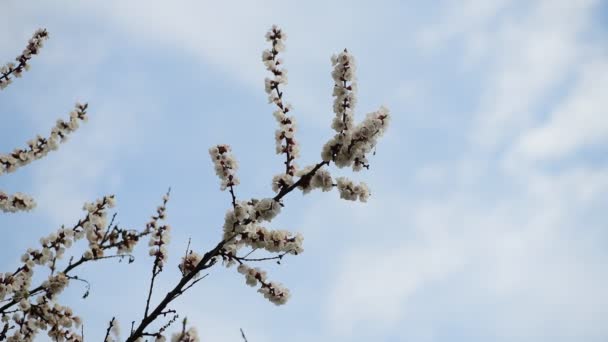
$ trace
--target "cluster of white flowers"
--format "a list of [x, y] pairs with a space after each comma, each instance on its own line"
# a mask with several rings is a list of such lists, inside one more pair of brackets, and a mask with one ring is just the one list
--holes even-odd
[[54, 299], [58, 295], [67, 287], [69, 283], [69, 278], [62, 272], [60, 272], [55, 275], [50, 275], [47, 281], [43, 282], [42, 285], [43, 288], [46, 289], [46, 298]]
[[34, 54], [35, 56], [43, 46], [44, 41], [48, 38], [48, 32], [44, 29], [38, 29], [32, 36], [22, 54], [15, 58], [17, 64], [10, 62], [0, 68], [0, 90], [2, 90], [12, 83], [11, 75], [18, 78], [21, 77], [24, 70], [26, 71], [30, 69], [28, 62]]
[[333, 109], [335, 116], [332, 122], [332, 128], [339, 133], [352, 129], [353, 123], [353, 114], [357, 99], [356, 98], [357, 83], [355, 73], [356, 68], [354, 58], [346, 49], [338, 55], [333, 55], [331, 59], [334, 69], [331, 74], [335, 84], [334, 85], [333, 94], [334, 98]]
[[150, 256], [155, 256], [155, 264], [162, 270], [163, 267], [168, 257], [168, 252], [166, 246], [170, 242], [170, 237], [169, 233], [171, 229], [170, 225], [160, 225], [151, 235], [149, 245], [151, 247], [149, 251]]
[[272, 180], [272, 190], [277, 193], [281, 191], [281, 190], [285, 188], [289, 188], [294, 183], [293, 176], [289, 174], [282, 173], [274, 176]]
[[36, 205], [35, 201], [29, 196], [19, 192], [12, 195], [0, 191], [0, 211], [5, 212], [11, 213], [19, 211], [28, 211], [34, 208]]
[[303, 251], [302, 243], [304, 239], [302, 234], [298, 233], [294, 234], [286, 230], [269, 230], [261, 226], [250, 224], [241, 235], [239, 242], [247, 245], [253, 248], [262, 249], [276, 253], [283, 252], [296, 255], [302, 253]]
[[261, 220], [270, 221], [274, 218], [280, 213], [281, 209], [281, 204], [277, 201], [272, 198], [265, 198], [259, 201], [253, 200], [252, 201], [256, 213], [256, 217]]
[[[183, 332], [174, 333], [171, 338], [171, 342], [199, 342], [200, 340], [198, 336], [198, 333], [195, 327], [190, 327], [187, 331]], [[156, 341], [159, 342], [164, 342], [164, 336], [162, 341]]]
[[47, 330], [49, 337], [55, 341], [62, 341], [83, 342], [82, 336], [72, 330], [81, 325], [81, 319], [73, 314], [71, 309], [52, 302], [43, 296], [38, 296], [35, 303], [31, 303], [25, 300], [21, 300], [19, 304], [20, 312], [15, 312], [10, 318], [9, 315], [2, 315], [2, 322], [7, 324], [12, 320], [18, 326], [11, 335], [6, 338], [7, 341], [18, 342], [33, 341], [39, 330]]
[[162, 270], [165, 263], [168, 257], [168, 251], [166, 246], [170, 241], [170, 234], [171, 228], [169, 224], [159, 225], [158, 220], [166, 220], [166, 206], [169, 199], [169, 192], [163, 196], [163, 203], [157, 208], [157, 212], [147, 224], [146, 227], [150, 234], [149, 247], [150, 245], [149, 255], [155, 257], [155, 266]]
[[[270, 221], [280, 213], [281, 204], [272, 198], [266, 198], [261, 200], [253, 199], [249, 201], [239, 201], [235, 203], [234, 208], [227, 211], [224, 224], [224, 244], [220, 251], [223, 263], [227, 268], [238, 263], [242, 266], [247, 259], [236, 255], [240, 249], [246, 246], [256, 249], [262, 249], [272, 253], [298, 254], [303, 252], [302, 242], [304, 237], [300, 234], [294, 234], [285, 230], [270, 230], [259, 225], [260, 220]], [[273, 283], [269, 285], [265, 285], [261, 288], [266, 297], [276, 304], [286, 303], [288, 291]], [[180, 270], [188, 269], [186, 262], [191, 264], [200, 262], [200, 256], [193, 256], [188, 255], [183, 261]], [[193, 262], [188, 261], [193, 258]], [[251, 280], [247, 280], [250, 285]], [[276, 290], [268, 290], [276, 288]]]
[[196, 267], [200, 262], [202, 258], [202, 256], [197, 253], [193, 251], [189, 251], [189, 252], [186, 256], [182, 257], [182, 261], [178, 266], [183, 276], [184, 275], [188, 274], [196, 269]]
[[261, 286], [258, 292], [262, 293], [268, 300], [277, 305], [281, 305], [286, 303], [290, 296], [289, 290], [279, 283], [266, 281], [266, 273], [258, 268], [252, 268], [242, 263], [237, 269], [239, 273], [245, 275], [247, 285], [254, 287], [260, 284]]
[[301, 181], [298, 187], [305, 194], [309, 193], [312, 189], [320, 189], [324, 192], [331, 191], [334, 185], [331, 174], [328, 170], [321, 168], [317, 170], [313, 173], [315, 166], [311, 165], [304, 168], [300, 170], [296, 173], [296, 176], [300, 177]]
[[[285, 33], [275, 25], [266, 34], [266, 40], [272, 43], [271, 48], [263, 51], [262, 56], [262, 60], [268, 71], [271, 71], [273, 78], [265, 78], [265, 90], [268, 95], [269, 103], [275, 103], [277, 110], [273, 114], [279, 126], [275, 133], [276, 153], [286, 155], [285, 166], [286, 164], [285, 175], [293, 176], [296, 171], [297, 166], [293, 162], [299, 155], [299, 145], [295, 139], [294, 135], [296, 131], [296, 122], [294, 117], [287, 114], [293, 110], [291, 105], [283, 102], [283, 93], [280, 88], [281, 85], [287, 84], [287, 70], [281, 67], [283, 63], [282, 59], [278, 58], [278, 54], [283, 51], [285, 47], [284, 43], [287, 37]], [[281, 181], [276, 186], [286, 186]], [[276, 188], [274, 180], [273, 181], [273, 189]], [[286, 183], [290, 182], [287, 178]]]
[[356, 185], [350, 180], [344, 177], [338, 177], [337, 180], [337, 187], [341, 198], [344, 199], [354, 201], [358, 200], [362, 202], [366, 202], [370, 195], [369, 189], [366, 183], [362, 182]]
[[231, 154], [231, 147], [228, 145], [218, 145], [209, 149], [209, 153], [214, 165], [215, 171], [221, 181], [221, 190], [224, 190], [228, 187], [232, 187], [239, 184], [239, 181], [236, 175], [236, 171], [238, 168], [238, 164]]
[[379, 110], [368, 114], [363, 122], [356, 126], [351, 133], [337, 134], [324, 145], [322, 152], [322, 157], [324, 161], [334, 161], [337, 167], [342, 167], [352, 166], [354, 171], [359, 171], [363, 168], [369, 168], [367, 154], [373, 150], [377, 143], [378, 137], [382, 136], [388, 125], [390, 116], [387, 108], [381, 107]]
[[[294, 234], [285, 230], [270, 230], [256, 224], [258, 218], [265, 217], [271, 219], [274, 214], [274, 209], [272, 215], [267, 214], [270, 208], [281, 208], [277, 201], [270, 199], [259, 201], [239, 202], [234, 210], [229, 210], [226, 216], [224, 239], [235, 238], [224, 246], [221, 251], [224, 264], [228, 267], [239, 261], [239, 272], [248, 275], [246, 279], [247, 285], [256, 286], [258, 279], [262, 285], [259, 292], [272, 302], [278, 305], [286, 303], [289, 297], [289, 291], [277, 283], [266, 283], [266, 273], [258, 269], [251, 269], [241, 262], [246, 259], [237, 256], [237, 251], [246, 245], [254, 249], [263, 249], [271, 253], [299, 254], [303, 252], [302, 242], [304, 237], [300, 234]], [[235, 231], [239, 234], [234, 236]], [[263, 211], [258, 211], [261, 207]]]
[[322, 159], [327, 162], [332, 161], [340, 168], [350, 166], [356, 171], [369, 167], [366, 155], [375, 147], [377, 140], [385, 131], [389, 120], [389, 110], [382, 106], [378, 111], [368, 114], [364, 121], [358, 125], [354, 127], [354, 108], [357, 102], [356, 95], [357, 86], [355, 72], [355, 64], [353, 56], [345, 49], [342, 53], [332, 56], [332, 63], [334, 67], [332, 74], [335, 83], [333, 92], [334, 100], [333, 110], [336, 115], [332, 122], [332, 128], [338, 133], [324, 145], [321, 155]]
[[252, 199], [248, 201], [241, 201], [235, 202], [234, 208], [227, 211], [225, 217], [223, 229], [224, 229], [224, 238], [228, 238], [235, 233], [240, 233], [244, 231], [246, 224], [251, 224], [257, 221], [270, 221], [280, 213], [281, 208], [281, 204], [272, 198], [265, 198], [260, 200], [256, 199]]
[[78, 240], [84, 233], [89, 243], [89, 249], [84, 253], [83, 257], [86, 259], [96, 259], [104, 256], [104, 250], [102, 247], [104, 240], [107, 239], [106, 228], [108, 224], [107, 219], [107, 214], [106, 209], [115, 207], [115, 199], [114, 195], [109, 195], [97, 200], [96, 202], [90, 203], [85, 203], [83, 207], [88, 213], [85, 219], [81, 224], [82, 226], [82, 230], [75, 230], [75, 236]]

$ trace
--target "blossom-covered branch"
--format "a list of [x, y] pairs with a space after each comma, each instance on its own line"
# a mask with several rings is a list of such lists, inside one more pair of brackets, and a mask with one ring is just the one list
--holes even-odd
[[[74, 110], [70, 114], [70, 119], [66, 121], [59, 119], [51, 131], [50, 135], [46, 138], [39, 135], [34, 139], [27, 142], [28, 147], [24, 148], [17, 148], [12, 152], [8, 154], [0, 154], [0, 175], [13, 172], [19, 168], [28, 164], [35, 160], [45, 157], [49, 152], [57, 149], [60, 143], [65, 142], [69, 134], [79, 128], [79, 121], [87, 122], [87, 104], [76, 103]], [[0, 190], [0, 211], [6, 212], [27, 211], [35, 208], [35, 201], [29, 196], [19, 193], [12, 195], [8, 195]]]
[[[141, 238], [150, 235], [150, 255], [154, 258], [149, 288], [141, 320], [133, 323], [126, 342], [139, 342], [151, 336], [157, 342], [166, 342], [166, 330], [177, 320], [178, 314], [169, 305], [208, 275], [202, 272], [220, 263], [227, 267], [237, 265], [236, 270], [244, 276], [246, 284], [257, 288], [260, 293], [272, 303], [280, 306], [290, 299], [290, 290], [278, 282], [269, 280], [265, 271], [250, 264], [268, 261], [281, 262], [286, 255], [298, 255], [303, 252], [303, 235], [282, 229], [272, 229], [267, 227], [281, 212], [287, 195], [297, 189], [305, 194], [317, 188], [325, 192], [336, 188], [343, 199], [366, 202], [370, 195], [369, 187], [363, 182], [358, 184], [344, 177], [339, 177], [334, 181], [329, 170], [332, 162], [338, 167], [351, 166], [355, 172], [370, 166], [366, 155], [375, 148], [378, 139], [384, 132], [389, 122], [389, 112], [383, 107], [369, 115], [360, 124], [355, 124], [353, 112], [355, 104], [356, 77], [353, 58], [347, 50], [332, 58], [334, 86], [334, 117], [331, 127], [337, 132], [323, 148], [320, 161], [298, 170], [294, 162], [299, 153], [299, 147], [294, 139], [295, 119], [287, 114], [292, 107], [284, 102], [280, 85], [286, 84], [286, 72], [278, 55], [284, 48], [285, 33], [274, 25], [266, 36], [273, 46], [263, 53], [264, 64], [274, 77], [265, 81], [269, 99], [278, 109], [274, 114], [280, 125], [276, 137], [277, 154], [285, 154], [285, 172], [272, 178], [273, 196], [239, 200], [234, 192], [240, 181], [236, 173], [238, 164], [229, 145], [222, 144], [211, 147], [209, 153], [222, 190], [230, 190], [230, 205], [225, 215], [221, 237], [214, 247], [206, 252], [199, 252], [188, 243], [185, 254], [178, 263], [181, 276], [172, 288], [163, 295], [158, 303], [152, 303], [155, 281], [167, 264], [170, 226], [160, 222], [166, 220], [166, 208], [169, 192], [163, 198], [163, 203], [142, 230], [126, 230], [107, 222], [107, 209], [114, 205], [114, 196], [107, 196], [93, 203], [84, 204], [87, 215], [72, 228], [62, 228], [40, 241], [41, 248], [28, 250], [22, 257], [22, 265], [13, 272], [0, 274], [0, 316], [5, 326], [0, 326], [0, 340], [31, 341], [40, 330], [46, 330], [49, 336], [55, 340], [82, 341], [82, 334], [75, 330], [81, 320], [67, 307], [61, 306], [57, 301], [57, 295], [73, 280], [82, 280], [70, 272], [89, 261], [128, 256]], [[75, 241], [86, 238], [89, 248], [78, 258], [72, 257], [66, 267], [59, 267], [59, 261]], [[184, 318], [181, 330], [171, 335], [172, 342], [194, 342], [199, 340], [195, 327], [188, 327]], [[10, 157], [16, 160], [0, 159], [7, 172], [32, 160], [25, 151], [27, 157], [21, 158], [20, 151]], [[46, 266], [50, 271], [48, 278], [37, 287], [31, 287], [33, 270], [38, 266]], [[107, 328], [105, 341], [119, 340], [118, 319], [113, 317]], [[25, 207], [23, 196], [10, 196], [0, 192], [0, 201], [11, 202], [14, 207]], [[116, 255], [106, 255], [109, 249], [115, 249]], [[266, 254], [252, 256], [256, 251]]]
[[52, 129], [49, 136], [45, 138], [39, 135], [34, 139], [27, 141], [28, 148], [17, 148], [12, 152], [8, 154], [0, 154], [0, 175], [13, 172], [17, 169], [30, 163], [35, 160], [45, 157], [49, 152], [57, 149], [59, 144], [66, 141], [69, 134], [79, 128], [79, 121], [87, 122], [87, 112], [88, 104], [84, 104], [76, 103], [74, 110], [70, 112], [70, 116], [68, 121], [59, 119], [56, 124]]
[[14, 59], [18, 63], [10, 62], [0, 67], [0, 90], [4, 89], [13, 82], [11, 76], [18, 78], [22, 76], [23, 71], [27, 71], [31, 68], [28, 63], [32, 56], [37, 54], [42, 47], [45, 40], [48, 39], [48, 32], [44, 29], [38, 29], [32, 36], [23, 52]]
[[283, 91], [281, 91], [281, 85], [287, 84], [287, 70], [282, 68], [283, 60], [278, 57], [279, 53], [284, 51], [285, 47], [284, 43], [287, 37], [285, 33], [275, 25], [266, 33], [266, 40], [271, 42], [271, 48], [263, 51], [262, 60], [268, 71], [272, 72], [273, 78], [265, 78], [265, 90], [268, 95], [268, 101], [275, 104], [277, 109], [273, 114], [279, 126], [275, 133], [276, 154], [285, 154], [285, 172], [277, 175], [273, 179], [272, 190], [278, 193], [281, 188], [287, 187], [293, 183], [293, 177], [298, 168], [293, 162], [299, 155], [299, 145], [296, 140], [294, 135], [296, 130], [296, 122], [294, 117], [287, 114], [294, 109], [291, 105], [283, 102]]
[[[280, 213], [285, 195], [298, 188], [306, 193], [316, 188], [328, 191], [335, 187], [339, 190], [341, 198], [366, 202], [370, 191], [364, 182], [357, 185], [342, 176], [334, 183], [328, 170], [322, 168], [333, 161], [340, 167], [353, 164], [361, 165], [367, 152], [376, 145], [377, 139], [384, 131], [388, 122], [389, 112], [382, 108], [378, 115], [371, 115], [358, 126], [353, 127], [352, 110], [354, 106], [354, 63], [352, 57], [345, 52], [334, 59], [335, 70], [332, 74], [335, 80], [341, 81], [334, 92], [336, 99], [334, 109], [341, 124], [335, 119], [331, 125], [337, 130], [337, 143], [330, 148], [331, 156], [315, 164], [297, 171], [290, 163], [293, 159], [290, 153], [298, 150], [290, 149], [294, 129], [290, 125], [295, 121], [285, 115], [290, 107], [282, 103], [282, 93], [279, 89], [279, 85], [286, 82], [286, 71], [277, 67], [283, 63], [275, 57], [284, 47], [285, 34], [274, 25], [265, 37], [272, 42], [272, 49], [265, 51], [263, 55], [264, 64], [275, 75], [274, 79], [266, 79], [266, 90], [270, 99], [280, 110], [274, 113], [282, 128], [277, 133], [277, 153], [286, 153], [286, 172], [273, 178], [273, 190], [278, 193], [273, 197], [240, 201], [235, 197], [234, 188], [238, 183], [236, 171], [238, 165], [228, 144], [213, 146], [209, 151], [216, 172], [221, 181], [220, 190], [230, 189], [232, 206], [225, 215], [222, 240], [211, 250], [202, 255], [189, 249], [179, 265], [182, 277], [172, 290], [167, 293], [153, 311], [140, 322], [127, 341], [135, 341], [142, 336], [149, 335], [144, 331], [163, 311], [172, 302], [198, 281], [197, 276], [203, 270], [210, 268], [220, 259], [226, 268], [239, 263], [238, 271], [244, 275], [249, 286], [259, 286], [258, 291], [274, 304], [285, 304], [290, 296], [289, 290], [280, 283], [268, 280], [265, 271], [249, 266], [246, 262], [281, 259], [286, 254], [298, 254], [302, 252], [302, 235], [283, 230], [271, 230], [260, 225], [264, 221], [270, 222]], [[278, 257], [248, 258], [255, 250], [265, 250], [270, 253], [279, 253]], [[252, 250], [244, 256], [239, 256], [239, 250], [248, 247]], [[299, 177], [294, 182], [293, 177]]]

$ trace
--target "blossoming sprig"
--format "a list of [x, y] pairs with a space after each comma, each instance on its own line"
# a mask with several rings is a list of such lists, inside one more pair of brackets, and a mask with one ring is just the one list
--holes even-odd
[[170, 188], [163, 197], [163, 204], [157, 208], [157, 215], [152, 217], [152, 220], [146, 225], [147, 229], [150, 229], [151, 233], [149, 245], [151, 247], [149, 252], [150, 256], [154, 256], [155, 260], [154, 261], [153, 273], [161, 272], [168, 256], [166, 245], [170, 242], [170, 237], [169, 233], [171, 228], [168, 224], [158, 225], [157, 223], [159, 219], [165, 220], [166, 216], [166, 207], [170, 194]]
[[64, 142], [69, 134], [79, 128], [79, 121], [86, 121], [88, 104], [84, 104], [76, 103], [74, 110], [70, 113], [70, 117], [67, 122], [59, 119], [51, 131], [50, 136], [46, 138], [39, 136], [27, 142], [28, 148], [23, 149], [19, 148], [15, 149], [12, 153], [6, 154], [0, 154], [0, 174], [13, 172], [20, 167], [24, 166], [35, 160], [42, 158], [47, 155], [50, 151], [57, 149], [60, 142]]
[[273, 182], [273, 191], [278, 192], [281, 187], [289, 186], [296, 170], [296, 165], [292, 163], [299, 155], [299, 146], [294, 136], [296, 129], [295, 117], [286, 115], [292, 110], [291, 105], [283, 102], [283, 93], [280, 88], [281, 85], [287, 84], [287, 70], [281, 67], [283, 61], [277, 56], [285, 49], [284, 42], [287, 37], [285, 33], [275, 25], [266, 34], [266, 40], [272, 43], [271, 48], [263, 51], [262, 60], [268, 70], [272, 73], [273, 78], [265, 78], [265, 90], [269, 97], [269, 103], [274, 103], [278, 109], [273, 113], [279, 125], [279, 129], [275, 131], [276, 153], [279, 154], [284, 153], [286, 158], [285, 163], [285, 173], [275, 176], [277, 182]]
[[209, 153], [213, 163], [214, 163], [214, 168], [221, 181], [221, 189], [222, 191], [229, 187], [230, 195], [231, 193], [233, 207], [236, 206], [236, 196], [233, 188], [240, 183], [238, 178], [236, 175], [236, 171], [238, 168], [238, 164], [231, 152], [231, 147], [228, 145], [217, 145], [209, 149]]
[[336, 115], [332, 122], [332, 128], [343, 136], [348, 131], [352, 129], [354, 108], [357, 101], [356, 96], [357, 85], [355, 73], [356, 67], [354, 57], [345, 48], [344, 51], [337, 55], [333, 55], [331, 59], [334, 69], [331, 74], [334, 81], [333, 97], [334, 96], [333, 110]]
[[0, 190], [0, 211], [7, 213], [13, 213], [19, 211], [28, 211], [34, 208], [36, 203], [33, 198], [25, 194], [19, 192], [14, 194], [7, 194]]
[[384, 107], [367, 115], [363, 122], [353, 128], [353, 111], [356, 100], [355, 93], [356, 87], [354, 61], [353, 57], [345, 49], [343, 53], [332, 57], [334, 68], [331, 75], [335, 82], [333, 95], [336, 97], [334, 101], [334, 111], [336, 115], [331, 125], [338, 133], [323, 146], [321, 156], [324, 161], [332, 161], [340, 168], [347, 166], [352, 166], [353, 171], [359, 171], [363, 168], [369, 168], [367, 154], [377, 145], [377, 140], [387, 128], [390, 118], [388, 109]]
[[120, 335], [120, 327], [119, 323], [114, 316], [112, 318], [109, 323], [108, 326], [104, 340], [104, 342], [117, 342]]
[[286, 303], [290, 296], [289, 290], [279, 283], [266, 281], [266, 273], [258, 268], [252, 268], [242, 263], [238, 268], [238, 272], [245, 275], [247, 285], [252, 286], [261, 285], [258, 291], [264, 295], [264, 297], [276, 305], [281, 305]]
[[[173, 334], [171, 338], [171, 342], [199, 342], [200, 340], [198, 336], [198, 333], [195, 327], [191, 327], [186, 330], [187, 324], [187, 317], [182, 322], [182, 327], [181, 331]], [[157, 340], [156, 342], [165, 342], [164, 337], [161, 341]]]
[[12, 81], [11, 75], [18, 78], [22, 76], [22, 72], [30, 69], [30, 65], [28, 63], [32, 56], [37, 54], [42, 47], [45, 40], [48, 39], [48, 32], [44, 29], [38, 29], [32, 36], [23, 52], [15, 58], [16, 63], [10, 62], [0, 68], [0, 90], [5, 89]]
[[[38, 136], [34, 139], [28, 141], [28, 148], [18, 148], [8, 154], [0, 154], [0, 175], [13, 172], [17, 169], [30, 163], [35, 160], [45, 157], [49, 152], [58, 148], [59, 143], [64, 142], [70, 133], [76, 130], [79, 126], [79, 122], [87, 120], [86, 112], [88, 105], [77, 103], [74, 110], [70, 114], [70, 119], [66, 122], [60, 119], [52, 130], [49, 137], [45, 138]], [[19, 193], [10, 195], [0, 191], [0, 211], [6, 212], [29, 211], [35, 207], [35, 201], [29, 196]]]

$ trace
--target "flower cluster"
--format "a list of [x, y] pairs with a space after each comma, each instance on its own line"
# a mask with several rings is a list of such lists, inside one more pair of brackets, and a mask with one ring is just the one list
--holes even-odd
[[[224, 264], [228, 267], [240, 263], [239, 272], [243, 273], [244, 261], [250, 261], [245, 257], [238, 257], [238, 251], [245, 246], [255, 249], [262, 249], [272, 253], [283, 253], [278, 256], [265, 259], [281, 259], [284, 254], [299, 254], [303, 252], [302, 242], [304, 237], [300, 234], [294, 234], [285, 230], [270, 230], [257, 224], [262, 220], [271, 221], [279, 212], [281, 207], [280, 203], [270, 197], [262, 200], [253, 199], [247, 202], [242, 201], [237, 203], [233, 208], [227, 212], [224, 225], [224, 239], [226, 243], [220, 251]], [[265, 297], [275, 304], [283, 304], [288, 300], [289, 291], [278, 284], [265, 282], [265, 273], [256, 269], [259, 274], [261, 286], [259, 292], [263, 293]], [[252, 283], [252, 278], [247, 278], [247, 284], [255, 286], [257, 282]]]
[[285, 304], [289, 298], [290, 295], [289, 290], [279, 283], [266, 281], [266, 273], [258, 268], [252, 268], [242, 263], [237, 269], [239, 273], [245, 275], [247, 285], [254, 287], [261, 283], [261, 286], [258, 292], [262, 293], [268, 300], [277, 305]]
[[342, 167], [352, 166], [353, 171], [359, 171], [363, 168], [369, 168], [367, 154], [373, 150], [377, 143], [377, 139], [382, 135], [388, 126], [390, 115], [388, 109], [381, 107], [380, 109], [367, 115], [364, 121], [354, 128], [352, 133], [337, 134], [324, 145], [322, 153], [322, 157], [324, 161], [334, 161], [337, 167]]
[[190, 273], [196, 269], [196, 267], [200, 262], [202, 258], [199, 254], [193, 251], [189, 251], [186, 256], [182, 257], [182, 261], [178, 266], [183, 276]]
[[50, 275], [47, 281], [43, 282], [41, 286], [46, 290], [46, 297], [50, 299], [54, 299], [58, 295], [66, 288], [69, 283], [69, 278], [62, 272], [60, 272], [55, 275]]
[[357, 86], [355, 72], [355, 64], [353, 56], [345, 49], [342, 53], [332, 56], [334, 87], [333, 91], [334, 101], [333, 108], [335, 116], [332, 122], [332, 128], [338, 133], [324, 145], [321, 156], [325, 162], [333, 161], [339, 168], [352, 166], [354, 171], [359, 171], [363, 168], [369, 168], [367, 154], [377, 145], [377, 139], [385, 132], [389, 119], [389, 110], [382, 106], [378, 111], [368, 114], [364, 121], [354, 127], [354, 108], [357, 101], [356, 96]]
[[21, 77], [24, 70], [26, 71], [30, 69], [28, 62], [34, 54], [35, 56], [43, 46], [44, 41], [48, 38], [48, 32], [44, 29], [38, 29], [32, 36], [22, 54], [15, 58], [17, 64], [10, 62], [0, 68], [0, 90], [2, 90], [12, 83], [11, 75], [18, 78]]
[[314, 165], [308, 166], [300, 170], [296, 174], [296, 176], [300, 177], [300, 183], [298, 187], [305, 194], [309, 193], [312, 189], [320, 189], [324, 192], [331, 191], [334, 185], [331, 174], [328, 170], [321, 168], [313, 172], [315, 166]]
[[[281, 67], [283, 63], [282, 59], [278, 58], [279, 53], [284, 50], [284, 42], [287, 37], [285, 33], [275, 25], [266, 33], [266, 39], [272, 44], [271, 48], [263, 51], [262, 56], [262, 60], [268, 71], [271, 71], [273, 78], [265, 78], [265, 90], [268, 95], [269, 103], [275, 103], [277, 110], [273, 114], [279, 126], [275, 133], [276, 151], [277, 154], [285, 154], [286, 158], [285, 165], [285, 175], [289, 176], [293, 176], [296, 171], [296, 166], [293, 162], [299, 155], [299, 146], [294, 136], [296, 129], [296, 122], [294, 117], [287, 114], [293, 109], [291, 105], [283, 102], [283, 93], [280, 88], [281, 85], [287, 84], [287, 70]], [[277, 183], [278, 186], [285, 186], [284, 183]], [[290, 182], [286, 178], [285, 183]]]
[[336, 116], [334, 118], [331, 125], [334, 130], [339, 133], [343, 133], [348, 130], [352, 129], [353, 123], [353, 112], [357, 101], [356, 97], [357, 81], [356, 83], [355, 70], [356, 70], [354, 58], [345, 48], [344, 51], [337, 55], [333, 55], [331, 59], [334, 69], [331, 74], [334, 81], [333, 98], [334, 96], [333, 110]]
[[84, 253], [83, 257], [86, 259], [96, 259], [104, 256], [104, 251], [102, 244], [107, 240], [106, 227], [108, 225], [106, 209], [114, 207], [115, 203], [115, 199], [113, 195], [109, 195], [97, 200], [96, 202], [90, 203], [85, 203], [83, 207], [88, 213], [82, 225], [82, 230], [74, 229], [76, 239], [79, 239], [84, 233], [89, 243], [89, 249]]
[[209, 149], [209, 153], [214, 164], [215, 171], [222, 182], [221, 185], [221, 190], [224, 190], [229, 187], [231, 188], [240, 183], [236, 175], [236, 170], [238, 169], [238, 165], [231, 153], [231, 147], [228, 145], [218, 145]]
[[170, 234], [171, 228], [169, 224], [159, 225], [158, 220], [166, 220], [166, 206], [169, 199], [170, 189], [163, 197], [163, 203], [157, 209], [156, 215], [152, 216], [151, 220], [146, 225], [146, 229], [150, 232], [150, 236], [149, 247], [150, 245], [149, 256], [155, 256], [154, 267], [161, 271], [168, 257], [168, 252], [166, 246], [170, 240]]
[[[190, 327], [187, 331], [177, 332], [179, 333], [174, 333], [171, 338], [171, 342], [198, 342], [200, 341], [198, 335], [198, 333], [195, 327]], [[164, 338], [163, 336], [162, 341], [163, 342], [164, 342]], [[156, 342], [161, 342], [161, 341], [156, 340], [158, 341]]]
[[151, 247], [149, 251], [150, 256], [155, 256], [155, 264], [161, 271], [168, 257], [166, 246], [169, 243], [170, 239], [169, 233], [171, 229], [170, 225], [162, 225], [157, 227], [151, 235], [149, 245]]
[[33, 199], [27, 195], [18, 192], [12, 195], [0, 191], [0, 211], [5, 212], [11, 213], [19, 211], [28, 211], [34, 208], [36, 204]]
[[[47, 330], [50, 338], [57, 341], [62, 341], [83, 342], [82, 336], [73, 331], [75, 327], [81, 326], [81, 319], [77, 316], [75, 316], [70, 308], [52, 302], [43, 296], [39, 296], [35, 303], [31, 303], [24, 299], [19, 302], [19, 306], [20, 312], [16, 312], [10, 318], [17, 326], [10, 337], [8, 336], [7, 341], [19, 342], [28, 341], [33, 341], [39, 330]], [[7, 324], [9, 323], [9, 315], [4, 315], [1, 320]]]
[[241, 235], [241, 240], [238, 241], [256, 249], [262, 249], [276, 253], [283, 252], [296, 255], [302, 253], [303, 251], [302, 243], [304, 239], [302, 235], [299, 233], [294, 234], [286, 230], [269, 230], [264, 227], [250, 224]]
[[370, 195], [369, 189], [366, 183], [362, 182], [360, 184], [356, 185], [350, 180], [344, 177], [338, 177], [337, 180], [337, 187], [341, 198], [347, 200], [356, 201], [357, 199], [362, 202], [366, 202]]

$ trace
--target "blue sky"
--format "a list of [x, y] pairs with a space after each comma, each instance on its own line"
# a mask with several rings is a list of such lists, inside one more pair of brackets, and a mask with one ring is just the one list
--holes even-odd
[[[8, 61], [18, 54], [36, 28], [45, 26], [52, 35], [28, 73], [0, 94], [1, 132], [0, 151], [8, 152], [39, 133], [46, 134], [57, 118], [66, 116], [76, 100], [89, 102], [90, 120], [55, 153], [0, 179], [0, 188], [8, 192], [24, 191], [36, 197], [39, 206], [31, 213], [0, 216], [3, 233], [0, 270], [14, 269], [22, 252], [62, 224], [74, 223], [81, 215], [82, 204], [109, 193], [117, 194], [120, 224], [140, 228], [151, 215], [168, 185], [173, 188], [167, 214], [174, 229], [169, 264], [176, 265], [190, 236], [194, 247], [203, 251], [217, 242], [230, 195], [221, 191], [207, 154], [209, 145], [230, 143], [240, 164], [238, 194], [245, 198], [270, 196], [270, 178], [281, 170], [282, 159], [274, 154], [274, 119], [263, 88], [264, 70], [260, 56], [265, 47], [264, 32], [275, 23], [289, 34], [285, 59], [290, 78], [284, 96], [295, 106], [302, 152], [300, 166], [318, 161], [323, 143], [331, 136], [331, 54], [347, 47], [357, 58], [359, 86], [358, 120], [383, 104], [392, 110], [393, 122], [373, 158], [371, 170], [351, 176], [369, 184], [373, 194], [368, 204], [341, 201], [336, 193], [292, 194], [272, 227], [303, 232], [305, 252], [278, 265], [266, 264], [270, 277], [286, 284], [294, 296], [287, 306], [275, 307], [254, 291], [234, 269], [213, 268], [211, 275], [173, 307], [198, 327], [203, 341], [239, 341], [240, 326], [252, 341], [603, 341], [608, 338], [608, 235], [605, 211], [608, 198], [608, 98], [607, 3], [598, 0], [488, 1], [280, 2], [176, 2], [154, 1], [26, 2], [10, 0], [3, 4], [0, 60]], [[100, 339], [112, 315], [121, 321], [124, 330], [142, 315], [150, 263], [141, 245], [136, 263], [129, 265], [109, 261], [90, 266], [80, 274], [94, 284], [89, 298], [82, 301], [79, 284], [73, 284], [61, 297], [85, 318], [86, 339]], [[159, 289], [168, 289], [176, 280], [178, 269], [170, 266], [161, 279]]]

